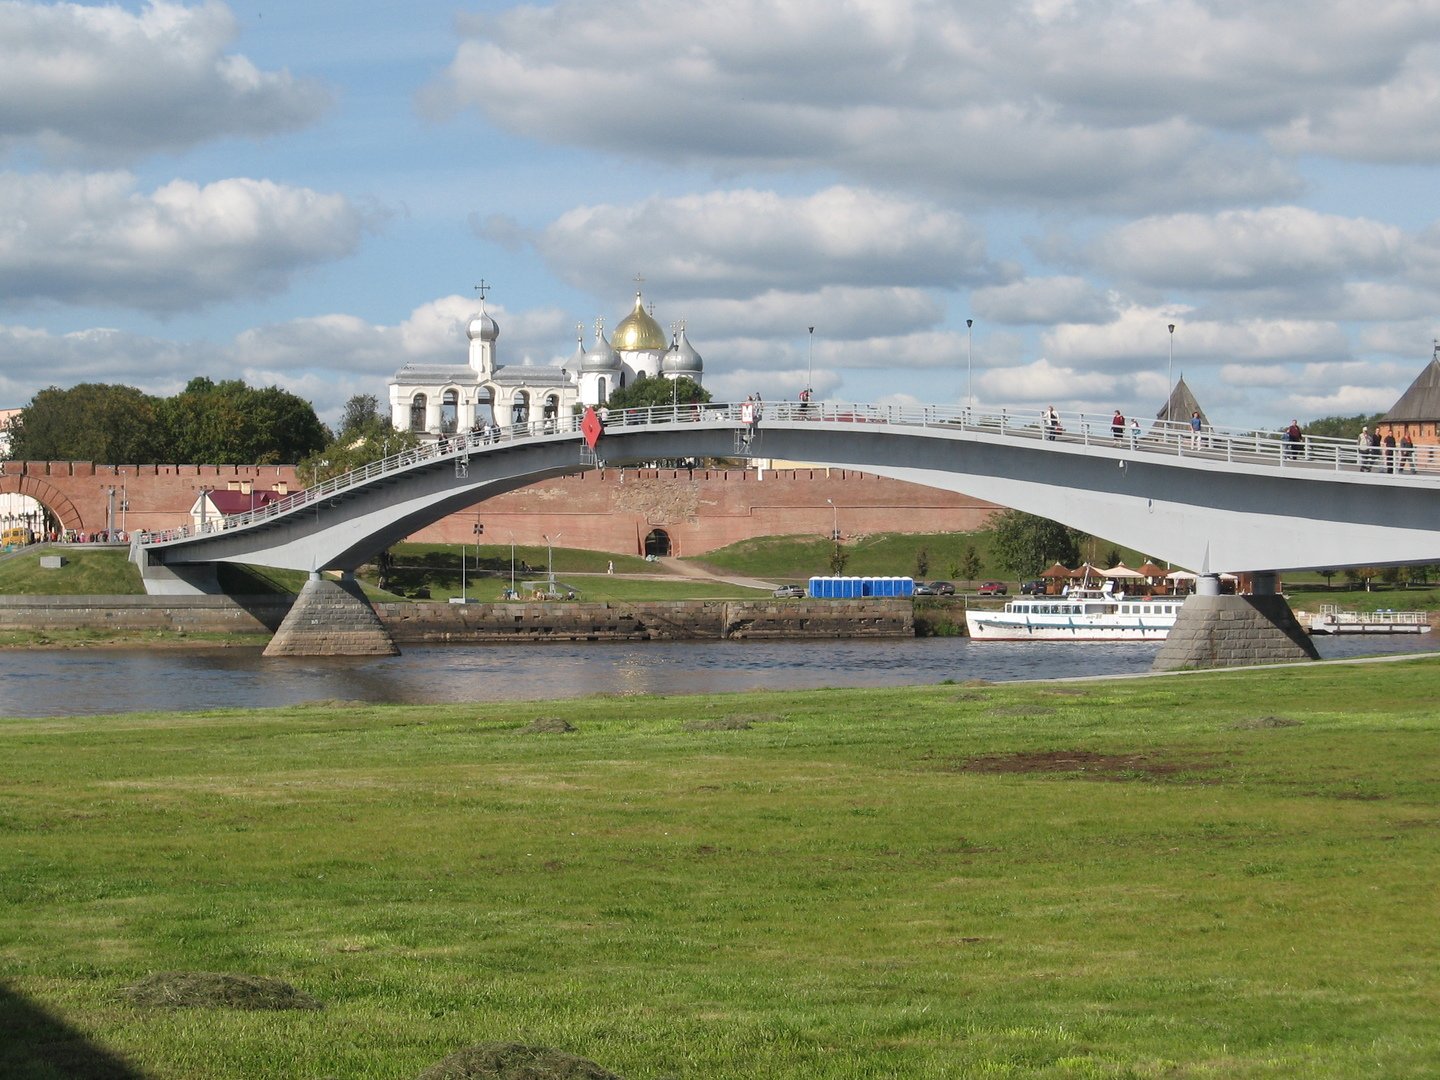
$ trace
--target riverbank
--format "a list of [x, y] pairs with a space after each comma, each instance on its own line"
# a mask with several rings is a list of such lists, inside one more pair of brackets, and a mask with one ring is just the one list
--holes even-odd
[[[1440, 863], [1434, 658], [1374, 667], [1327, 666], [1066, 684], [989, 685], [399, 706], [353, 704], [1, 722], [0, 934], [6, 959], [5, 1008], [52, 1021], [14, 1028], [0, 1050], [0, 1072], [22, 1075], [62, 1047], [71, 1063], [114, 1055], [144, 1075], [215, 1080], [331, 1075], [412, 1077], [452, 1051], [484, 1041], [524, 1041], [583, 1055], [632, 1080], [674, 1076], [838, 1080], [870, 1075], [929, 1077], [990, 1074], [1423, 1075], [1440, 1054], [1432, 1007], [1440, 988], [1440, 948], [1425, 916]], [[282, 979], [325, 1007], [291, 1013], [156, 1008], [127, 1000], [124, 990], [156, 972], [222, 971]]]
[[[909, 598], [869, 598], [861, 600], [766, 600], [694, 600], [688, 601], [473, 603], [378, 602], [373, 606], [397, 645], [569, 641], [635, 641], [777, 639], [914, 638], [914, 608]], [[64, 647], [77, 647], [86, 634], [96, 634], [117, 645], [170, 636], [174, 642], [207, 644], [231, 634], [262, 642], [278, 628], [294, 602], [291, 596], [200, 596], [0, 596], [0, 640], [32, 635], [35, 644], [50, 635], [67, 635]]]

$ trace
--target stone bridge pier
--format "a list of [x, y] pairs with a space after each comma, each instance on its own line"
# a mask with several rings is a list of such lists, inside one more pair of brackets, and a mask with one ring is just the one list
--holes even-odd
[[1277, 592], [1274, 572], [1252, 574], [1252, 592], [1248, 595], [1223, 595], [1218, 574], [1201, 574], [1195, 594], [1187, 598], [1151, 669], [1163, 671], [1295, 662], [1319, 659], [1313, 643], [1294, 615], [1285, 597]]

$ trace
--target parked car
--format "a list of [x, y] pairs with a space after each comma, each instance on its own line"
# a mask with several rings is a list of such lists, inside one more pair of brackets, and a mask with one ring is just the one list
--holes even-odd
[[929, 587], [935, 595], [948, 596], [953, 596], [955, 593], [955, 588], [952, 582], [936, 580], [928, 583]]
[[1047, 581], [1042, 578], [1024, 582], [1020, 588], [1021, 595], [1043, 595], [1047, 590]]
[[1005, 582], [991, 580], [981, 583], [977, 590], [979, 595], [984, 596], [1007, 595], [1008, 588]]
[[774, 598], [805, 598], [806, 594], [806, 589], [802, 586], [791, 584], [777, 587], [773, 592]]
[[937, 594], [930, 584], [922, 581], [918, 581], [914, 583], [912, 593], [916, 596], [933, 596]]

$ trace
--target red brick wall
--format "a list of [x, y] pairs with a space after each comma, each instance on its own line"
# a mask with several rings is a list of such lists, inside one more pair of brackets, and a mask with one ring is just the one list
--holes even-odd
[[[560, 546], [635, 554], [643, 553], [646, 534], [658, 527], [670, 535], [672, 555], [695, 555], [755, 536], [794, 534], [829, 536], [834, 521], [846, 538], [874, 532], [962, 532], [981, 528], [996, 507], [972, 498], [848, 470], [667, 470], [610, 468], [542, 482], [484, 502], [421, 530], [413, 539], [433, 542], [474, 543], [473, 524], [485, 524], [484, 543], [502, 543], [543, 544], [547, 534]], [[189, 522], [189, 510], [200, 490], [246, 481], [267, 489], [280, 482], [299, 487], [295, 466], [98, 466], [83, 462], [4, 462], [0, 464], [0, 491], [30, 494], [57, 513], [68, 528], [89, 532], [105, 528], [109, 487], [116, 487], [115, 524], [121, 528], [120, 496], [128, 500], [123, 528], [158, 530]]]

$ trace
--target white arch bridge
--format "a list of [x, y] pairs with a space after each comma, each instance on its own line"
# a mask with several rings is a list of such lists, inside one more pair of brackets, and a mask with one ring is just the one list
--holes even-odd
[[669, 406], [611, 413], [592, 453], [583, 439], [579, 417], [511, 427], [486, 440], [478, 434], [453, 435], [445, 444], [389, 457], [257, 511], [193, 528], [135, 536], [131, 551], [152, 594], [213, 591], [215, 563], [234, 562], [310, 571], [352, 571], [398, 540], [477, 501], [547, 478], [605, 464], [693, 457], [772, 458], [844, 467], [965, 494], [1055, 520], [1201, 573], [1274, 571], [1440, 562], [1440, 463], [1432, 448], [1366, 452], [1346, 441], [1313, 438], [1291, 445], [1279, 432], [1208, 429], [1196, 436], [1180, 422], [1114, 437], [1108, 417], [1061, 414], [1057, 430], [1046, 430], [1034, 411], [920, 406], [826, 405], [767, 402], [757, 420], [746, 405]]

